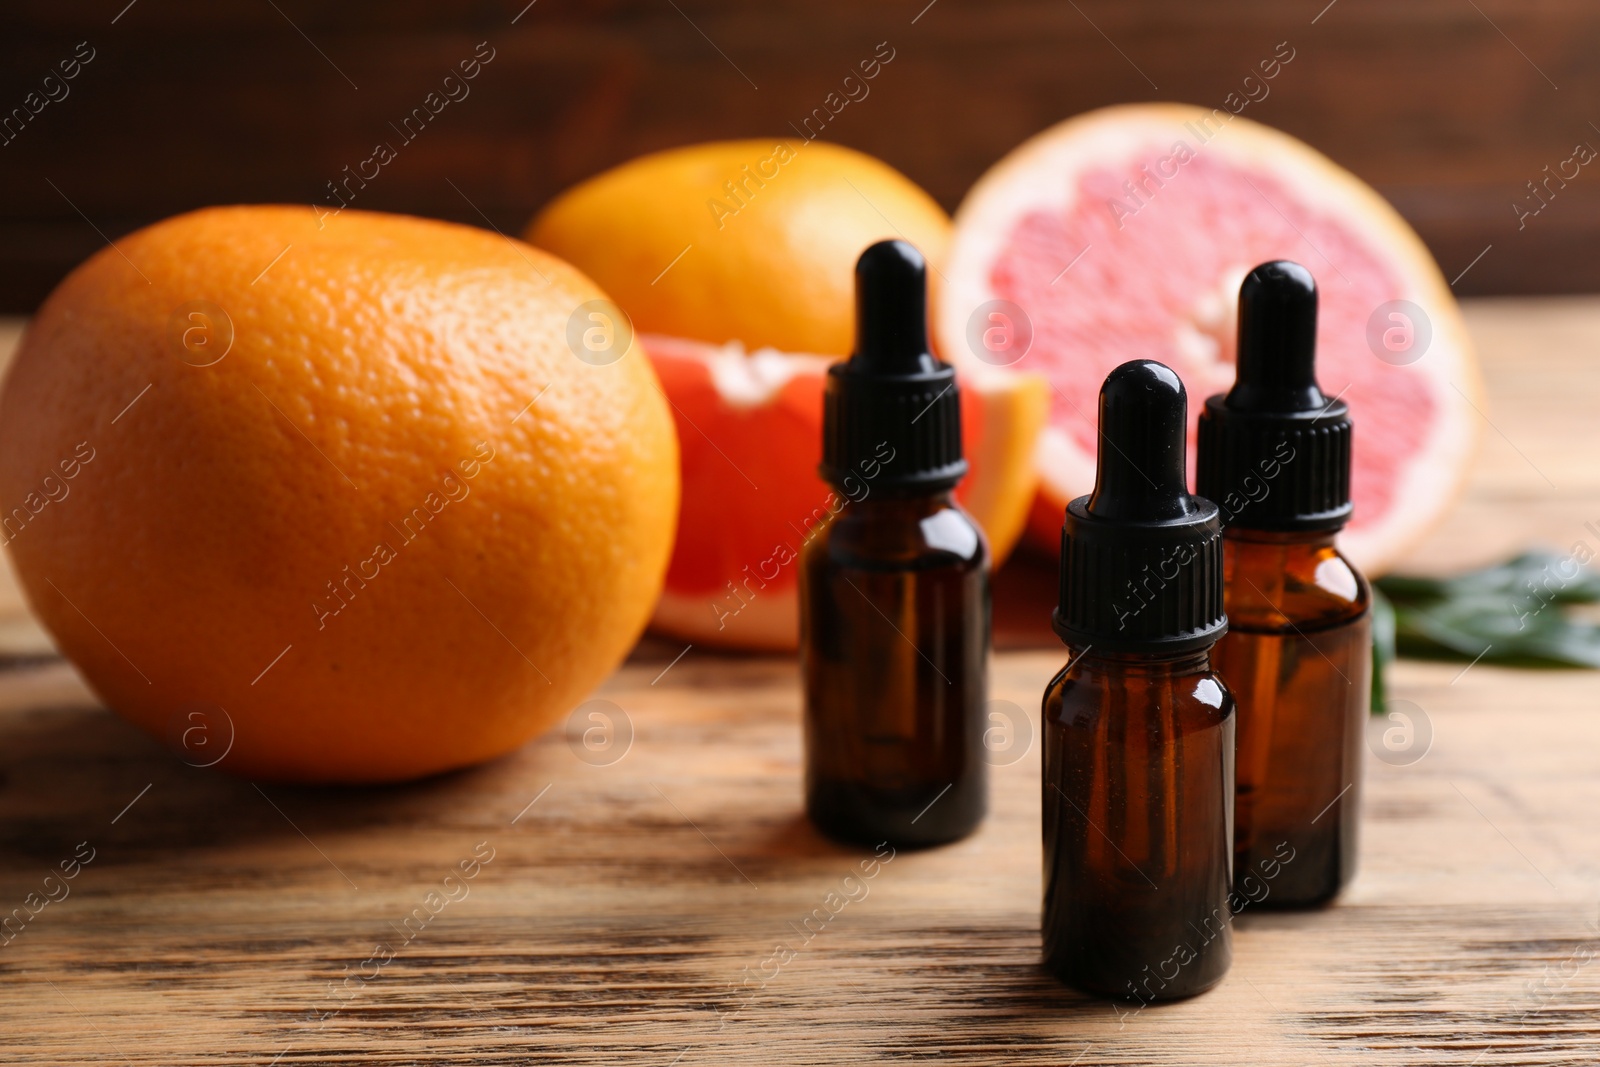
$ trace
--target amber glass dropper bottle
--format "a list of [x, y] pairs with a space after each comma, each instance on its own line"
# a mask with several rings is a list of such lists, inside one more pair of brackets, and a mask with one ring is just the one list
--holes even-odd
[[856, 265], [856, 346], [851, 359], [831, 366], [825, 389], [822, 475], [846, 502], [802, 549], [800, 653], [804, 689], [805, 788], [807, 813], [819, 828], [836, 839], [868, 844], [931, 845], [961, 838], [979, 825], [987, 807], [983, 738], [990, 622], [989, 555], [982, 532], [954, 501], [951, 493], [967, 469], [961, 448], [960, 403], [953, 369], [930, 354], [926, 329], [926, 266], [917, 250], [903, 241], [884, 241], [867, 248]]
[[1370, 592], [1367, 583], [1335, 546], [1333, 538], [1350, 517], [1351, 422], [1346, 404], [1321, 393], [1314, 375], [1318, 291], [1310, 273], [1298, 263], [1279, 261], [1260, 265], [1246, 277], [1240, 292], [1236, 383], [1229, 393], [1208, 398], [1199, 426], [1197, 489], [1223, 508], [1228, 634], [1217, 650], [1216, 664], [1239, 702], [1235, 889], [1259, 908], [1306, 906], [1328, 901], [1349, 881], [1355, 869], [1363, 739], [1370, 698]]
[[1220, 527], [1216, 505], [1186, 491], [1186, 394], [1178, 376], [1161, 363], [1140, 360], [1121, 365], [1107, 378], [1100, 393], [1098, 463], [1094, 493], [1068, 505], [1062, 532], [1059, 603], [1052, 623], [1069, 650], [1068, 664], [1050, 683], [1043, 700], [1044, 959], [1047, 967], [1073, 987], [1101, 995], [1146, 1002], [1196, 994], [1219, 982], [1231, 962], [1230, 888], [1234, 783], [1234, 705], [1209, 663], [1210, 649], [1225, 632]]

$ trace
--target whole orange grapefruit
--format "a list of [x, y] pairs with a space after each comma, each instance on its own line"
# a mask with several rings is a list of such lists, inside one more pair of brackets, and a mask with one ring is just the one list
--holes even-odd
[[527, 240], [576, 264], [597, 281], [631, 316], [641, 331], [720, 344], [736, 340], [748, 348], [845, 356], [853, 343], [855, 260], [867, 245], [886, 237], [900, 237], [916, 245], [933, 264], [942, 261], [951, 231], [948, 216], [926, 192], [883, 161], [838, 145], [795, 138], [714, 142], [680, 147], [640, 157], [579, 183], [549, 203], [527, 229]]
[[201, 761], [264, 779], [359, 782], [406, 779], [470, 764], [511, 750], [574, 706], [626, 653], [647, 621], [668, 561], [679, 493], [675, 432], [652, 368], [625, 329], [607, 352], [574, 343], [608, 305], [603, 291], [560, 259], [487, 232], [433, 221], [352, 211], [320, 219], [304, 207], [213, 208], [167, 220], [126, 238], [82, 264], [49, 297], [28, 329], [0, 397], [0, 523], [31, 606], [107, 705]]

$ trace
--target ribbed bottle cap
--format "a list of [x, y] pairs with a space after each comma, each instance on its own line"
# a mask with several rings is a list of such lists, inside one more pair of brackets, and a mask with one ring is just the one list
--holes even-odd
[[856, 265], [856, 345], [851, 359], [830, 366], [824, 396], [822, 478], [841, 488], [845, 478], [872, 468], [874, 490], [937, 491], [955, 486], [967, 471], [961, 440], [960, 401], [953, 369], [929, 352], [926, 321], [926, 265], [923, 256], [908, 242], [886, 239], [864, 250]]
[[1094, 493], [1074, 500], [1066, 510], [1062, 533], [1059, 603], [1053, 617], [1054, 630], [1069, 645], [1112, 651], [1184, 652], [1210, 646], [1225, 633], [1220, 522], [1215, 504], [1187, 492], [1185, 462], [1186, 392], [1174, 371], [1156, 361], [1138, 360], [1122, 364], [1107, 377], [1099, 396], [1098, 466]]
[[1337, 530], [1351, 515], [1350, 485], [1352, 426], [1346, 403], [1324, 396], [1314, 377], [1318, 292], [1309, 270], [1288, 260], [1259, 265], [1245, 278], [1239, 293], [1236, 383], [1230, 392], [1208, 398], [1200, 418], [1197, 459], [1197, 492], [1219, 504], [1224, 524], [1265, 531]]

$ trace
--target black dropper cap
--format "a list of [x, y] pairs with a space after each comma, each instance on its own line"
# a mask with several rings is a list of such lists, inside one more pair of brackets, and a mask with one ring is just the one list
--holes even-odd
[[929, 352], [926, 322], [926, 262], [914, 246], [900, 240], [885, 240], [866, 248], [856, 263], [856, 344], [851, 359], [830, 366], [824, 397], [823, 459], [819, 469], [823, 479], [842, 489], [846, 477], [865, 479], [869, 470], [874, 491], [935, 492], [955, 486], [968, 470], [961, 446], [960, 405], [954, 370]]
[[1337, 530], [1351, 515], [1350, 483], [1352, 426], [1346, 403], [1324, 396], [1314, 377], [1318, 294], [1310, 271], [1296, 263], [1284, 260], [1259, 265], [1245, 278], [1239, 293], [1236, 381], [1231, 391], [1208, 398], [1200, 419], [1197, 460], [1197, 492], [1219, 503], [1225, 524], [1266, 531]]
[[1223, 604], [1221, 529], [1216, 505], [1189, 493], [1185, 485], [1186, 393], [1179, 377], [1156, 360], [1135, 360], [1119, 366], [1107, 377], [1100, 393], [1097, 478], [1093, 494], [1076, 499], [1067, 507], [1062, 532], [1059, 603], [1052, 620], [1055, 631], [1069, 645], [1107, 651], [1177, 653], [1202, 649], [1219, 640], [1228, 627]]

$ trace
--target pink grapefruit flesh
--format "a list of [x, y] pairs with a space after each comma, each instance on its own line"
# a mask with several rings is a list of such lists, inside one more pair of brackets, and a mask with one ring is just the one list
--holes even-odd
[[[1323, 389], [1348, 401], [1356, 427], [1353, 480], [1354, 516], [1341, 542], [1360, 567], [1379, 573], [1433, 526], [1453, 500], [1471, 457], [1481, 405], [1475, 360], [1453, 296], [1424, 247], [1394, 210], [1362, 182], [1294, 138], [1225, 112], [1174, 105], [1132, 105], [1095, 111], [1047, 130], [1002, 159], [971, 191], [959, 211], [936, 324], [944, 353], [964, 366], [1008, 365], [1041, 374], [1051, 381], [1051, 410], [1035, 456], [1041, 483], [1029, 530], [1053, 548], [1064, 504], [1093, 486], [1097, 392], [1106, 373], [1127, 359], [1155, 358], [1178, 370], [1189, 392], [1191, 429], [1205, 398], [1232, 384], [1238, 283], [1251, 268], [1270, 259], [1294, 259], [1310, 269], [1319, 285], [1318, 374]], [[997, 333], [974, 329], [974, 321], [1004, 327]]]

